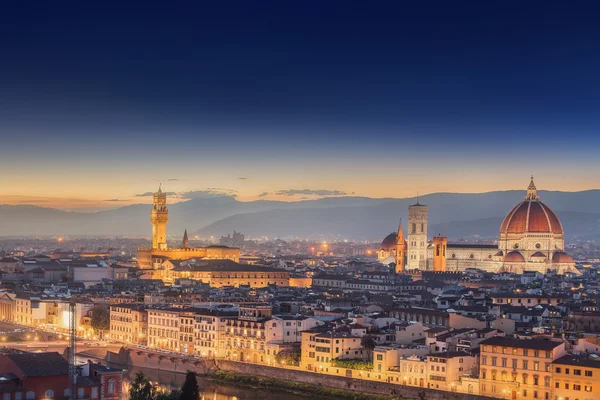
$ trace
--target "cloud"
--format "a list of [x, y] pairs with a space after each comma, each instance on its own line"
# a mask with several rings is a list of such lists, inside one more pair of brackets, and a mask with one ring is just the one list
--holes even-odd
[[198, 190], [180, 193], [177, 197], [184, 199], [202, 199], [224, 197], [229, 197], [233, 198], [237, 197], [237, 193], [235, 190], [224, 188], [208, 188], [204, 190]]
[[119, 202], [128, 201], [123, 199], [118, 199], [114, 198], [116, 199], [106, 199], [103, 201], [110, 202]]
[[168, 181], [178, 181], [181, 179], [175, 178], [169, 178]]
[[332, 190], [320, 189], [316, 190], [312, 189], [290, 189], [286, 190], [280, 190], [273, 193], [275, 195], [284, 195], [288, 196], [303, 195], [328, 196], [343, 196], [347, 194], [346, 192], [337, 190]]
[[[153, 196], [154, 194], [154, 192], [144, 192], [146, 193], [135, 194], [135, 197], [146, 197]], [[168, 196], [173, 196], [178, 194], [175, 192], [163, 192]]]
[[305, 196], [301, 198], [306, 200], [307, 196], [319, 196], [323, 197], [330, 196], [346, 196], [347, 192], [342, 191], [338, 190], [316, 189], [288, 189], [286, 190], [280, 190], [273, 192], [263, 192], [258, 195], [259, 197], [276, 196], [299, 196], [297, 195]]
[[249, 178], [245, 177], [239, 177], [238, 180], [246, 180]]

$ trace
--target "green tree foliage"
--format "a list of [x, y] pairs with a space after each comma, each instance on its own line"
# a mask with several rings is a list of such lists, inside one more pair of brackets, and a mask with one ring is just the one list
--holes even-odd
[[132, 382], [130, 387], [130, 391], [129, 400], [154, 400], [156, 396], [156, 391], [150, 382], [144, 375], [142, 372], [137, 373], [135, 378]]
[[195, 373], [191, 371], [187, 371], [186, 378], [181, 390], [181, 393], [178, 400], [198, 400], [200, 396], [199, 388]]
[[373, 370], [373, 363], [371, 362], [365, 361], [361, 359], [331, 359], [331, 366], [340, 368], [358, 370], [362, 370], [369, 371]]
[[369, 359], [372, 359], [372, 353], [376, 346], [376, 343], [374, 339], [371, 335], [364, 335], [361, 339], [361, 346], [366, 350], [369, 356]]
[[96, 330], [110, 330], [110, 310], [103, 308], [94, 308], [93, 313], [92, 311], [91, 326]]
[[298, 366], [300, 365], [301, 353], [301, 348], [295, 348], [293, 349], [288, 349], [280, 351], [275, 357], [278, 364], [281, 364]]

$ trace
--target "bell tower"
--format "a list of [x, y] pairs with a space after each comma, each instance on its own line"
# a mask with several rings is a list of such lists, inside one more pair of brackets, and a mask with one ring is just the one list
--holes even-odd
[[418, 199], [416, 204], [409, 206], [408, 215], [408, 256], [407, 265], [408, 269], [426, 270], [428, 240], [427, 239], [428, 207], [419, 203]]
[[166, 233], [166, 227], [168, 220], [168, 210], [166, 204], [166, 195], [159, 186], [159, 190], [153, 194], [153, 207], [151, 211], [150, 218], [152, 225], [152, 250], [167, 250]]
[[434, 253], [433, 256], [433, 267], [434, 271], [441, 272], [445, 272], [447, 269], [446, 263], [447, 259], [446, 253], [448, 241], [448, 237], [437, 236], [433, 238]]
[[395, 254], [396, 273], [403, 273], [405, 269], [406, 255], [406, 250], [407, 246], [406, 241], [404, 237], [401, 219], [400, 221], [397, 234], [395, 249], [396, 250]]

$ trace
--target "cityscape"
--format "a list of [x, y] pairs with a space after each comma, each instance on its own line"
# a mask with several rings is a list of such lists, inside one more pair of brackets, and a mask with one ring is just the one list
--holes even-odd
[[428, 5], [397, 2], [252, 3], [235, 1], [230, 4], [100, 4], [8, 6], [0, 19], [7, 46], [0, 67], [3, 93], [0, 97], [0, 387], [1, 400], [275, 400], [336, 399], [373, 400], [416, 399], [600, 400], [600, 174], [598, 109], [600, 31], [595, 4], [436, 2]]

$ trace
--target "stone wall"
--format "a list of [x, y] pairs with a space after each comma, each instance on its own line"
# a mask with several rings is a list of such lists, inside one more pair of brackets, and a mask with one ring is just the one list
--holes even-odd
[[189, 370], [205, 376], [218, 369], [213, 360], [200, 360], [187, 357], [168, 354], [163, 354], [152, 352], [146, 352], [141, 350], [121, 348], [120, 353], [107, 352], [106, 357], [106, 361], [123, 365], [136, 366], [164, 371], [185, 373]]
[[281, 380], [302, 382], [320, 386], [325, 386], [333, 388], [351, 390], [368, 393], [386, 395], [391, 395], [407, 399], [419, 399], [424, 398], [430, 400], [436, 400], [440, 399], [451, 400], [487, 400], [492, 398], [468, 394], [448, 392], [424, 388], [412, 387], [382, 382], [367, 380], [347, 378], [339, 376], [335, 376], [316, 373], [294, 369], [264, 366], [248, 363], [243, 363], [225, 360], [218, 360], [217, 365], [221, 370], [250, 375], [256, 375]]

